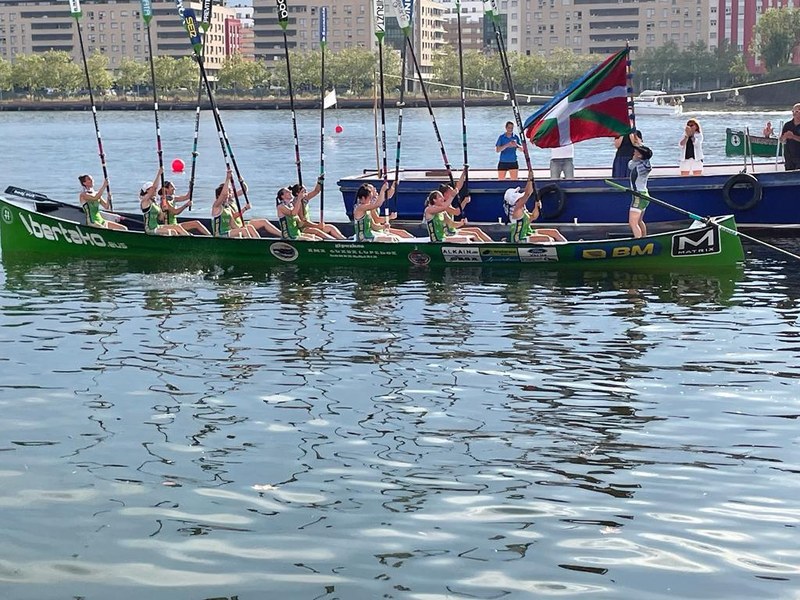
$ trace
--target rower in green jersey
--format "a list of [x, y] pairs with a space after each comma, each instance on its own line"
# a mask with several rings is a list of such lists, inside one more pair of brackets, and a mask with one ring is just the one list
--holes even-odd
[[303, 233], [314, 235], [322, 239], [345, 239], [345, 237], [337, 227], [329, 223], [320, 222], [318, 223], [313, 221], [309, 206], [310, 201], [321, 192], [324, 181], [322, 174], [317, 180], [315, 187], [309, 192], [304, 186], [298, 183], [293, 185], [289, 188], [292, 194], [294, 204], [300, 203], [302, 208], [298, 216], [300, 220], [300, 228]]
[[279, 220], [281, 235], [282, 239], [296, 240], [298, 239], [310, 241], [322, 239], [317, 235], [303, 232], [301, 226], [302, 223], [300, 215], [304, 206], [299, 202], [295, 203], [290, 188], [283, 187], [278, 190], [276, 197], [276, 208]]
[[153, 235], [182, 236], [189, 235], [187, 231], [177, 224], [163, 224], [165, 215], [162, 213], [161, 200], [157, 197], [156, 190], [160, 187], [158, 183], [163, 172], [163, 168], [159, 167], [155, 177], [152, 182], [148, 182], [142, 185], [139, 193], [140, 207], [144, 219], [145, 233]]
[[[471, 200], [471, 196], [468, 193], [461, 197], [458, 207], [453, 206], [453, 202], [464, 186], [469, 167], [465, 166], [458, 181], [454, 185], [446, 184], [441, 184], [438, 189], [442, 194], [449, 207], [444, 217], [447, 229], [447, 235], [460, 235], [472, 238], [475, 241], [480, 241], [489, 242], [493, 241], [491, 237], [478, 227], [468, 226], [464, 210]], [[457, 216], [461, 216], [461, 220], [456, 220]]]
[[250, 225], [237, 220], [240, 216], [233, 204], [236, 197], [232, 186], [233, 180], [232, 170], [228, 167], [225, 181], [217, 187], [215, 193], [216, 197], [212, 207], [212, 224], [213, 234], [218, 237], [249, 238], [260, 238], [258, 232]]
[[[166, 215], [166, 220], [168, 225], [179, 225], [177, 217], [188, 208], [192, 208], [188, 193], [180, 196], [175, 196], [175, 185], [170, 181], [165, 181], [163, 186], [158, 192], [158, 197], [163, 199], [162, 210]], [[183, 220], [179, 224], [185, 231], [194, 234], [210, 236], [211, 235], [207, 228], [198, 220]], [[180, 202], [185, 202], [180, 207], [176, 204]]]
[[[94, 190], [94, 180], [89, 174], [78, 176], [82, 189], [79, 195], [79, 202], [86, 216], [86, 224], [91, 226], [119, 230], [127, 230], [127, 227], [114, 221], [105, 219], [100, 211], [104, 209], [107, 210], [110, 208], [110, 202], [103, 198], [103, 193], [108, 189], [108, 181], [105, 179], [99, 190]], [[119, 218], [115, 214], [114, 217]]]
[[359, 242], [373, 241], [378, 242], [398, 242], [399, 236], [382, 230], [373, 230], [373, 220], [372, 213], [380, 208], [386, 199], [386, 195], [389, 185], [385, 180], [379, 193], [372, 184], [362, 184], [356, 192], [356, 203], [353, 210], [353, 218], [355, 229], [355, 239]]
[[540, 217], [541, 205], [541, 200], [535, 201], [533, 211], [529, 212], [525, 204], [534, 192], [533, 180], [530, 176], [523, 191], [518, 187], [509, 189], [505, 192], [504, 201], [510, 225], [510, 234], [509, 241], [513, 243], [560, 242], [567, 242], [566, 238], [555, 228], [535, 229], [530, 224]]
[[448, 234], [446, 218], [447, 212], [451, 207], [450, 203], [440, 191], [435, 190], [427, 196], [424, 212], [424, 218], [431, 241], [438, 243], [444, 242], [457, 243], [470, 243], [475, 240], [470, 236], [457, 234], [455, 235]]

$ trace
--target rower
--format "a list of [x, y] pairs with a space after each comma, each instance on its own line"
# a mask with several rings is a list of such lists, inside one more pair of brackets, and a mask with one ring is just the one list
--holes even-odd
[[353, 210], [353, 217], [355, 229], [355, 239], [359, 242], [373, 241], [378, 242], [399, 242], [399, 236], [383, 231], [373, 231], [373, 220], [372, 213], [380, 208], [385, 201], [389, 183], [385, 180], [379, 193], [372, 184], [362, 184], [356, 192], [356, 204]]
[[504, 199], [507, 213], [510, 223], [510, 242], [515, 243], [567, 242], [566, 238], [556, 229], [532, 229], [531, 222], [539, 218], [541, 209], [541, 200], [536, 200], [532, 213], [527, 210], [526, 203], [534, 192], [533, 179], [529, 177], [523, 191], [518, 187], [510, 188], [505, 192]]
[[105, 219], [100, 213], [101, 208], [108, 210], [110, 207], [110, 202], [103, 198], [103, 193], [108, 189], [108, 179], [104, 180], [99, 190], [95, 191], [93, 187], [94, 181], [90, 175], [87, 174], [77, 177], [83, 189], [79, 195], [79, 201], [86, 217], [86, 224], [90, 226], [110, 229], [123, 230], [127, 230], [127, 227], [116, 222]]
[[235, 197], [232, 185], [233, 178], [231, 169], [227, 168], [226, 180], [215, 189], [216, 198], [212, 206], [212, 229], [216, 237], [259, 238], [258, 232], [250, 225], [237, 221], [232, 204]]

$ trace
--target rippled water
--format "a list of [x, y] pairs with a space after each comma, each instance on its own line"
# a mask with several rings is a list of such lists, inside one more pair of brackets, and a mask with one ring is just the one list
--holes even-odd
[[[800, 281], [796, 265], [752, 246], [747, 269], [728, 273], [659, 276], [450, 269], [434, 272], [314, 271], [158, 273], [139, 263], [3, 263], [0, 275], [0, 597], [13, 599], [408, 598], [792, 598], [800, 588], [797, 398]], [[783, 248], [800, 251], [796, 240], [780, 240]]]

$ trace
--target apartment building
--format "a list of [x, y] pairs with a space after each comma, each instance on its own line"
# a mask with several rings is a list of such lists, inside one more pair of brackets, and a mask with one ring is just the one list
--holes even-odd
[[506, 14], [508, 19], [506, 39], [508, 50], [522, 53], [548, 55], [557, 47], [571, 48], [576, 54], [610, 54], [628, 43], [633, 50], [660, 46], [669, 41], [674, 41], [681, 49], [698, 40], [709, 41], [709, 0], [499, 0], [500, 12]]
[[[771, 8], [800, 8], [800, 0], [718, 0], [709, 7], [709, 20], [711, 29], [709, 47], [717, 48], [722, 40], [728, 40], [732, 47], [745, 54], [747, 67], [752, 72], [760, 68], [756, 57], [749, 51], [754, 40], [754, 28], [760, 15], [765, 11]], [[800, 60], [800, 53], [795, 53], [795, 64]]]
[[[286, 32], [289, 50], [308, 51], [319, 49], [319, 20], [320, 8], [328, 6], [327, 49], [332, 52], [357, 46], [377, 51], [377, 39], [375, 35], [372, 0], [300, 0], [288, 4], [289, 21]], [[437, 0], [415, 0], [412, 24], [412, 37], [416, 54], [424, 75], [432, 73], [432, 60], [434, 52], [444, 43], [443, 4]], [[283, 31], [278, 23], [277, 6], [275, 0], [253, 0], [253, 14], [256, 58], [272, 62], [282, 60], [284, 56], [284, 44]], [[400, 50], [405, 39], [386, 0], [385, 44]]]
[[[67, 51], [77, 61], [81, 61], [81, 51], [76, 20], [70, 13], [69, 4], [61, 0], [26, 2], [15, 0], [0, 0], [0, 57], [13, 61], [15, 56], [52, 50]], [[138, 0], [121, 2], [85, 2], [81, 3], [82, 15], [77, 21], [80, 26], [85, 50], [88, 56], [96, 50], [106, 55], [111, 69], [117, 68], [124, 57], [145, 60], [149, 55], [146, 26], [141, 16], [141, 4]], [[153, 5], [153, 18], [150, 23], [154, 55], [179, 58], [192, 55], [192, 48], [172, 0], [154, 0]], [[215, 5], [212, 14], [212, 23], [205, 37], [205, 64], [211, 77], [220, 68], [227, 54], [238, 50], [240, 25], [233, 9]], [[185, 2], [184, 6], [200, 11], [199, 2]]]

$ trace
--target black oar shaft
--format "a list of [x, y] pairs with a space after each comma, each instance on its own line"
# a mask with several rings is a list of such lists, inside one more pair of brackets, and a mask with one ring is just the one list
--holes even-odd
[[98, 151], [102, 169], [103, 176], [106, 183], [106, 188], [109, 204], [109, 208], [113, 210], [113, 203], [105, 155], [98, 121], [97, 117], [97, 113], [88, 66], [88, 62], [83, 41], [81, 26], [76, 16], [76, 22], [83, 65], [89, 95], [92, 114], [98, 147]]
[[154, 113], [156, 136], [156, 145], [158, 161], [161, 173], [160, 188], [164, 194], [165, 182], [162, 142], [159, 119], [158, 96], [156, 77], [155, 73], [151, 29], [149, 21], [146, 26], [147, 30], [147, 34], [149, 57], [149, 63], [153, 93]]
[[448, 159], [442, 138], [436, 120], [430, 99], [417, 59], [412, 43], [408, 35], [406, 35], [406, 44], [411, 56], [412, 60], [425, 101], [428, 112], [431, 118], [432, 124], [439, 146], [442, 157], [448, 176], [450, 184], [454, 186], [455, 182], [452, 172], [451, 165]]
[[283, 35], [285, 56], [287, 76], [287, 83], [290, 101], [290, 108], [294, 141], [295, 159], [297, 172], [298, 184], [302, 187], [302, 172], [297, 121], [294, 102], [294, 93], [291, 72], [289, 53], [288, 40], [286, 31], [284, 28]]

